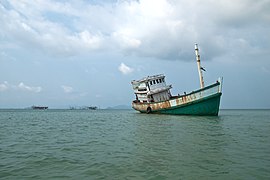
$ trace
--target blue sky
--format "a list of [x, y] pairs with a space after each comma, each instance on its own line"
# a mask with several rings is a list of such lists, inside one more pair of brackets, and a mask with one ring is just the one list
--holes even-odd
[[102, 1], [92, 0], [63, 0], [59, 1], [43, 0], [32, 1], [22, 0], [0, 0], [0, 108], [22, 108], [34, 105], [45, 105], [51, 108], [67, 108], [71, 106], [96, 105], [102, 108], [118, 105], [129, 105], [134, 97], [130, 81], [150, 75], [162, 73], [166, 75], [167, 83], [173, 85], [172, 93], [176, 94], [199, 89], [199, 81], [193, 44], [198, 43], [200, 49], [202, 64], [207, 70], [204, 74], [205, 84], [210, 84], [216, 81], [221, 75], [224, 79], [223, 94], [221, 102], [221, 108], [270, 108], [270, 97], [269, 93], [270, 85], [270, 0], [257, 1], [247, 0], [221, 0], [217, 1], [207, 0], [203, 1], [195, 0], [106, 0]]

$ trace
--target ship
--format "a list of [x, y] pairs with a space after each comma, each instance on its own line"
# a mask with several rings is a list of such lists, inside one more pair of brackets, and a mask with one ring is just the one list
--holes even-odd
[[166, 85], [165, 76], [164, 74], [161, 74], [150, 76], [145, 77], [139, 80], [135, 80], [131, 81], [134, 92], [136, 99], [132, 103], [132, 108], [142, 113], [153, 114], [160, 114], [183, 115], [213, 116], [218, 116], [219, 112], [220, 101], [222, 93], [222, 88], [223, 78], [219, 78], [216, 82], [211, 84], [207, 86], [204, 86], [203, 73], [205, 70], [201, 65], [201, 64], [198, 46], [199, 45], [195, 44], [195, 51], [200, 81], [200, 88], [196, 90], [189, 93], [185, 93], [181, 95], [172, 96], [170, 90], [172, 87], [172, 85]]
[[96, 106], [82, 106], [80, 107], [72, 106], [68, 109], [73, 110], [96, 110], [99, 108]]
[[30, 108], [37, 110], [45, 110], [49, 108], [46, 106], [33, 106]]
[[92, 110], [97, 110], [99, 108], [96, 106], [90, 106], [88, 107], [87, 108], [87, 109]]

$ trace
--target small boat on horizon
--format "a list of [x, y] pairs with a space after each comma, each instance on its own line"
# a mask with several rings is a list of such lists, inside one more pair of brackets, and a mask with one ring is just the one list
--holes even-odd
[[72, 106], [68, 109], [73, 110], [96, 110], [99, 108], [96, 106], [82, 106], [80, 107]]
[[30, 108], [37, 110], [44, 110], [48, 109], [48, 106], [33, 106]]
[[217, 116], [219, 112], [220, 100], [222, 93], [222, 83], [223, 79], [219, 78], [216, 82], [210, 85], [205, 87], [204, 84], [202, 72], [205, 69], [201, 67], [200, 60], [199, 50], [197, 44], [195, 44], [195, 51], [198, 69], [200, 80], [200, 84], [201, 88], [195, 91], [182, 95], [172, 96], [170, 90], [172, 87], [172, 85], [166, 85], [165, 79], [165, 75], [161, 74], [152, 76], [148, 76], [139, 80], [134, 80], [131, 82], [136, 98], [132, 103], [132, 108], [142, 113], [151, 114], [149, 113], [162, 114], [185, 115], [200, 115]]

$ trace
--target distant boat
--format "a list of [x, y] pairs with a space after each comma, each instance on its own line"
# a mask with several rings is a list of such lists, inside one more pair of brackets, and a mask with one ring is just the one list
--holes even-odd
[[196, 57], [198, 68], [201, 88], [195, 91], [193, 91], [187, 94], [185, 93], [182, 95], [172, 96], [170, 90], [173, 87], [170, 85], [166, 85], [165, 78], [163, 74], [151, 76], [148, 76], [139, 80], [134, 80], [131, 82], [136, 98], [132, 103], [132, 107], [136, 110], [142, 113], [151, 113], [162, 114], [185, 115], [202, 115], [217, 116], [219, 112], [220, 100], [222, 93], [222, 78], [220, 78], [214, 83], [208, 86], [204, 87], [204, 83], [202, 73], [202, 68], [200, 62], [200, 57], [197, 43], [195, 45], [195, 49]]
[[33, 106], [30, 108], [40, 110], [45, 110], [49, 108], [46, 106]]
[[87, 109], [92, 110], [97, 110], [99, 108], [95, 106], [90, 106], [88, 107], [87, 108]]
[[88, 106], [76, 107], [72, 106], [68, 109], [73, 110], [96, 110], [99, 108], [96, 106]]

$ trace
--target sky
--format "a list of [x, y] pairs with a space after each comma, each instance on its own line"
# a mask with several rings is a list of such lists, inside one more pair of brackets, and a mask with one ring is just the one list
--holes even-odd
[[140, 79], [148, 75], [165, 74], [167, 84], [173, 84], [172, 94], [179, 94], [199, 89], [200, 85], [194, 49], [194, 44], [198, 43], [200, 51], [202, 67], [205, 67], [204, 78], [206, 86], [212, 84], [220, 77], [224, 77], [223, 92], [221, 103], [221, 108], [229, 109], [240, 108], [270, 108], [270, 7], [270, 0], [221, 0], [217, 1], [211, 0], [79, 0], [37, 0], [33, 1], [23, 0], [0, 0], [0, 108], [24, 108], [34, 105], [49, 106], [49, 108], [67, 108], [71, 106], [96, 106], [103, 108], [119, 105], [131, 105], [131, 101], [135, 98], [131, 84], [132, 80]]

